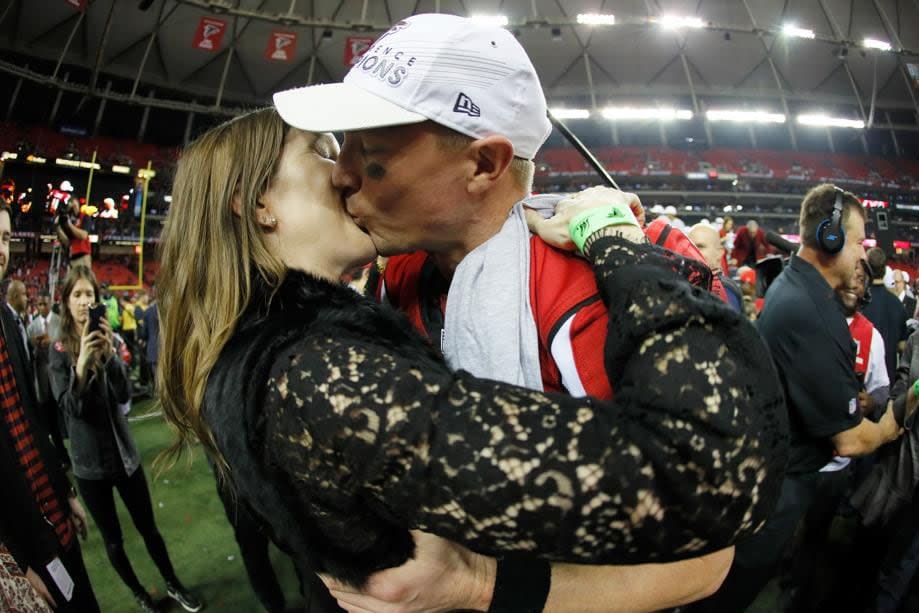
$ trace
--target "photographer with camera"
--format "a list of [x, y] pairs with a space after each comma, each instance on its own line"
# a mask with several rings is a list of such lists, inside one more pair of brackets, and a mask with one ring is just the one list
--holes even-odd
[[166, 593], [188, 611], [198, 611], [202, 605], [181, 583], [176, 576], [163, 539], [156, 525], [150, 496], [140, 459], [123, 408], [131, 397], [131, 386], [125, 363], [119, 358], [122, 341], [114, 337], [104, 304], [100, 303], [99, 287], [90, 269], [84, 266], [74, 266], [63, 283], [60, 339], [52, 345], [50, 360], [50, 373], [52, 392], [64, 416], [71, 441], [73, 473], [80, 493], [103, 538], [109, 559], [123, 581], [131, 589], [141, 611], [156, 611], [156, 606], [134, 572], [123, 546], [123, 539], [114, 501], [113, 490], [117, 489], [134, 523], [144, 540], [148, 552], [166, 583]]
[[91, 269], [91, 245], [88, 231], [84, 229], [85, 217], [81, 211], [79, 199], [75, 197], [70, 197], [65, 205], [58, 209], [55, 221], [58, 237], [62, 244], [69, 247], [70, 260], [71, 266], [83, 265]]

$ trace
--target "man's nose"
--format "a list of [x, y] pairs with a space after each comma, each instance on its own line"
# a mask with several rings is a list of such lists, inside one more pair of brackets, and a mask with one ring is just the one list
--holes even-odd
[[347, 162], [341, 155], [333, 167], [331, 179], [333, 186], [342, 193], [344, 198], [346, 198], [360, 190], [360, 176], [349, 167]]

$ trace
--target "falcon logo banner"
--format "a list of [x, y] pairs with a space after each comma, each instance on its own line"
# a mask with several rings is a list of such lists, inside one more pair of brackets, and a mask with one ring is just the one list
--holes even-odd
[[347, 37], [345, 42], [344, 53], [344, 65], [349, 67], [356, 64], [373, 44], [375, 38], [369, 37]]
[[265, 59], [272, 61], [289, 62], [293, 60], [296, 49], [297, 39], [297, 33], [287, 32], [273, 31], [270, 36], [264, 53]]
[[200, 20], [193, 43], [194, 48], [213, 52], [219, 49], [226, 29], [226, 22], [224, 21], [205, 17]]

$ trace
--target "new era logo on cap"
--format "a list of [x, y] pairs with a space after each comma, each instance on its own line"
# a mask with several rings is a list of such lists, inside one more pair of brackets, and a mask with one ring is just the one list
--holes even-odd
[[454, 106], [453, 111], [459, 113], [463, 113], [472, 117], [480, 117], [481, 115], [480, 108], [475, 104], [472, 101], [467, 95], [461, 92], [458, 96]]

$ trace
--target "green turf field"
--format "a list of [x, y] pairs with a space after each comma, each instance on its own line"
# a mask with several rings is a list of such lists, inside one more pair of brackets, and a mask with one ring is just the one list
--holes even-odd
[[[178, 576], [205, 601], [207, 610], [241, 612], [262, 611], [249, 585], [232, 532], [215, 489], [215, 482], [201, 451], [197, 449], [190, 467], [183, 461], [157, 478], [152, 467], [153, 459], [172, 441], [172, 434], [160, 417], [132, 421], [131, 427], [142, 456], [158, 525], [165, 540]], [[134, 599], [109, 563], [100, 537], [90, 521], [89, 537], [84, 543], [84, 557], [97, 598], [104, 613], [132, 612], [137, 610]], [[182, 611], [181, 607], [165, 596], [165, 585], [149, 557], [120, 500], [116, 495], [124, 536], [125, 548], [139, 578], [164, 611]], [[291, 563], [276, 549], [273, 553], [274, 565], [291, 606], [299, 602], [298, 585]], [[154, 408], [147, 402], [136, 405], [131, 417], [139, 416]]]

